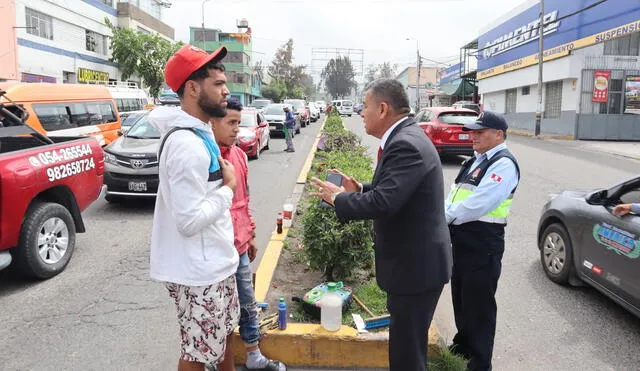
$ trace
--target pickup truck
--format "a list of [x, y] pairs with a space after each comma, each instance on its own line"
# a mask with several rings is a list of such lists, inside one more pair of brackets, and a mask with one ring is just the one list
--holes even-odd
[[103, 188], [104, 152], [94, 137], [47, 137], [26, 125], [27, 112], [8, 98], [0, 89], [0, 270], [13, 263], [20, 275], [41, 279], [53, 277], [65, 269], [74, 251], [77, 233], [86, 232], [81, 214], [90, 204], [100, 197]]

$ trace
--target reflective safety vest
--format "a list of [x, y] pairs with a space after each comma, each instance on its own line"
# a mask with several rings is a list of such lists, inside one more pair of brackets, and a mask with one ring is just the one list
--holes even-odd
[[[451, 203], [463, 201], [471, 196], [485, 175], [490, 166], [502, 158], [507, 158], [511, 160], [516, 167], [519, 181], [520, 177], [520, 172], [518, 164], [515, 158], [508, 149], [505, 148], [494, 154], [490, 160], [485, 158], [472, 172], [468, 172], [470, 168], [476, 160], [474, 156], [463, 163], [459, 173], [455, 180], [455, 184], [448, 200]], [[504, 200], [497, 208], [477, 220], [479, 221], [506, 225], [514, 195], [517, 187], [515, 186], [508, 198]]]

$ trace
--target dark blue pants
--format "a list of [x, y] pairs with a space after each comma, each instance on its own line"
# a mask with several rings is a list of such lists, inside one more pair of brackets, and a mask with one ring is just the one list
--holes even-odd
[[495, 297], [498, 282], [501, 272], [501, 261], [504, 249], [504, 227], [478, 222], [474, 222], [450, 227], [453, 250], [453, 269], [451, 283], [452, 298], [456, 325], [458, 331], [453, 340], [454, 350], [469, 359], [468, 369], [474, 371], [491, 370], [491, 361], [492, 357], [496, 324], [497, 307]]

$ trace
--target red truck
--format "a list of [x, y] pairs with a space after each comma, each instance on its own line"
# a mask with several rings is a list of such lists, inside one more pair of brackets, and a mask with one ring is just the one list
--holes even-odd
[[17, 265], [18, 272], [23, 275], [40, 279], [50, 278], [63, 271], [71, 259], [76, 243], [76, 233], [86, 232], [81, 214], [90, 204], [100, 197], [103, 188], [104, 152], [94, 137], [47, 137], [26, 125], [27, 112], [9, 100], [0, 89], [0, 270], [12, 263]]

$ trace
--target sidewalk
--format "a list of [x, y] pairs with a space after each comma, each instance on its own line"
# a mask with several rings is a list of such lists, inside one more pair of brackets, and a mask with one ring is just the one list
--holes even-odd
[[[633, 159], [640, 160], [640, 142], [628, 141], [614, 141], [592, 140], [573, 140], [573, 137], [542, 133], [541, 132], [540, 139], [556, 143], [570, 143], [573, 147], [592, 152], [601, 152]], [[528, 131], [514, 130], [509, 130], [508, 133], [513, 135], [533, 137], [532, 133]]]

